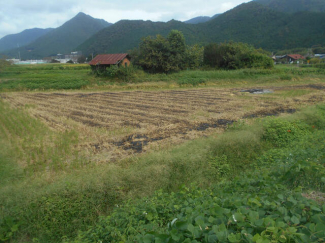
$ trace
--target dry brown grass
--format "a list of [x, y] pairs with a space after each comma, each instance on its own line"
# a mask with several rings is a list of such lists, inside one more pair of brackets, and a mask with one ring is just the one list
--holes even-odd
[[92, 93], [86, 92], [36, 93], [25, 92], [1, 94], [13, 107], [23, 107], [29, 114], [40, 119], [54, 130], [62, 131], [72, 129], [76, 130], [79, 134], [79, 144], [77, 149], [89, 155], [92, 161], [99, 163], [116, 160], [136, 153], [178, 144], [184, 141], [206, 135], [223, 130], [229, 123], [242, 119], [273, 115], [277, 115], [288, 112], [290, 113], [302, 107], [324, 101], [324, 85], [297, 85], [291, 86], [266, 87], [274, 91], [270, 94], [252, 94], [243, 92], [239, 89], [219, 88], [153, 91], [96, 92]]

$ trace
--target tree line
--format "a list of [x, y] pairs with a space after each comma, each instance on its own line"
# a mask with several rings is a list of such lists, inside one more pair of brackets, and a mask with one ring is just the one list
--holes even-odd
[[213, 68], [226, 69], [253, 68], [273, 68], [273, 61], [268, 55], [268, 53], [261, 49], [256, 49], [252, 46], [244, 43], [227, 42], [218, 44], [219, 43], [212, 43], [205, 46], [196, 45], [190, 46], [186, 45], [184, 36], [179, 30], [172, 30], [166, 38], [160, 35], [153, 37], [150, 36], [143, 38], [138, 48], [133, 49], [130, 53], [133, 65], [140, 66], [144, 70], [151, 73], [166, 73], [175, 72], [188, 69], [197, 69], [205, 66]]

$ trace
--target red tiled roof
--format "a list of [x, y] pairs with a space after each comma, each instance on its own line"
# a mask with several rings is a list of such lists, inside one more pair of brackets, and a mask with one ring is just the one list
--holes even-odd
[[122, 54], [104, 54], [98, 55], [90, 62], [88, 63], [91, 65], [95, 65], [99, 64], [106, 65], [112, 65], [116, 64], [124, 59], [129, 55], [125, 53]]
[[301, 59], [305, 59], [305, 57], [299, 54], [289, 54], [291, 55], [286, 55], [289, 57], [296, 60]]

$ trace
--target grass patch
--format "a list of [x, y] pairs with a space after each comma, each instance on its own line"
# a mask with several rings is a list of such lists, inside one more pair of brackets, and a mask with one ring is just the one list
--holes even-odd
[[293, 97], [297, 97], [301, 96], [306, 95], [312, 92], [311, 90], [303, 89], [299, 90], [290, 90], [286, 91], [284, 90], [276, 93], [275, 95], [285, 98]]
[[0, 91], [48, 90], [91, 89], [114, 89], [119, 90], [130, 89], [155, 89], [160, 88], [210, 86], [237, 87], [253, 85], [257, 85], [277, 83], [285, 84], [300, 83], [304, 82], [312, 83], [314, 82], [306, 77], [324, 78], [325, 74], [324, 69], [313, 67], [298, 67], [290, 65], [276, 65], [275, 68], [269, 70], [255, 69], [244, 69], [227, 71], [225, 70], [188, 70], [170, 74], [149, 74], [139, 69], [135, 68], [130, 72], [123, 73], [120, 78], [105, 76], [97, 76], [92, 74], [89, 65], [85, 64], [80, 65], [72, 64], [43, 64], [39, 65], [12, 65], [8, 67], [4, 71], [0, 73]]
[[76, 168], [79, 158], [79, 153], [72, 149], [78, 142], [78, 134], [74, 131], [65, 131], [60, 133], [56, 133], [49, 129], [48, 127], [38, 120], [29, 116], [23, 109], [11, 109], [8, 104], [0, 101], [0, 113], [2, 114], [0, 118], [0, 137], [9, 144], [11, 150], [12, 150], [11, 154], [19, 161], [21, 167], [25, 169], [25, 173], [29, 173], [34, 174], [35, 172], [47, 170], [48, 171], [56, 171], [71, 167]]

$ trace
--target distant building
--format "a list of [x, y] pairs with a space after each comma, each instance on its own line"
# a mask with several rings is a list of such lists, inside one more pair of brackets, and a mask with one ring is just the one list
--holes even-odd
[[318, 58], [323, 59], [325, 58], [325, 54], [315, 54], [314, 57]]
[[80, 51], [77, 51], [73, 52], [69, 53], [71, 54], [65, 55], [65, 59], [67, 59], [71, 60], [75, 63], [78, 62], [78, 58], [82, 56], [82, 52]]
[[56, 58], [53, 59], [64, 59], [64, 55], [59, 53], [60, 54], [57, 54]]
[[80, 51], [74, 51], [76, 52], [72, 52], [69, 54], [60, 54], [60, 53], [55, 56], [51, 56], [51, 57], [44, 58], [45, 60], [49, 60], [49, 63], [51, 60], [55, 60], [61, 63], [66, 63], [71, 60], [75, 63], [79, 62], [78, 61], [78, 58], [82, 56], [82, 52]]
[[287, 61], [287, 63], [292, 63], [296, 61], [303, 60], [305, 59], [305, 57], [299, 54], [288, 54], [290, 55], [286, 55], [285, 57]]
[[6, 59], [6, 61], [8, 61], [13, 64], [16, 64], [20, 62], [20, 59]]
[[91, 65], [92, 69], [96, 68], [105, 69], [108, 67], [116, 65], [126, 67], [130, 65], [130, 58], [128, 54], [126, 53], [122, 53], [124, 54], [105, 54], [97, 55], [93, 60], [89, 62], [89, 65]]

